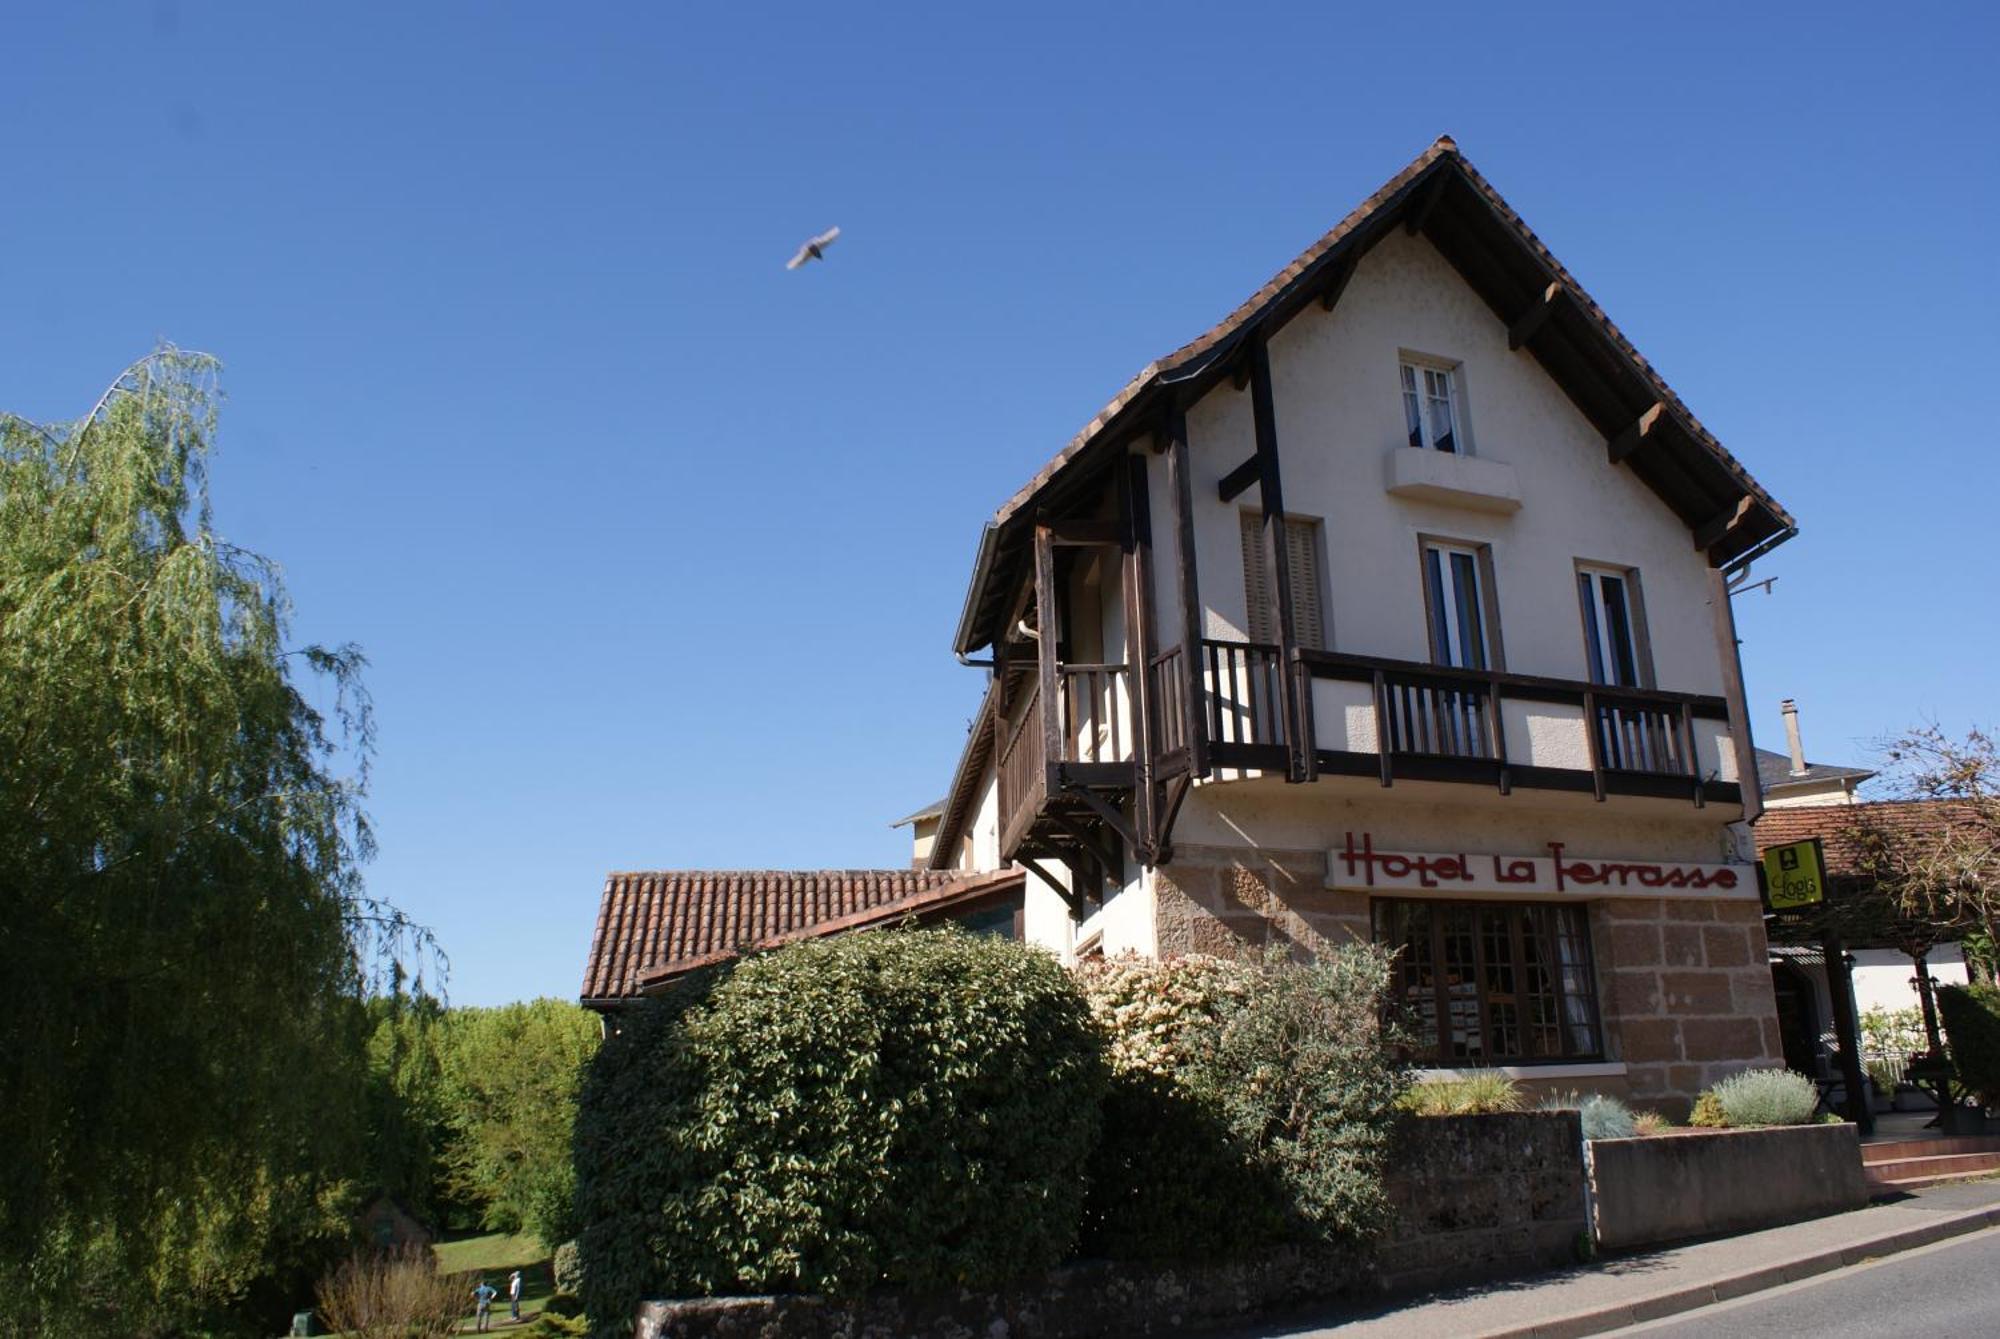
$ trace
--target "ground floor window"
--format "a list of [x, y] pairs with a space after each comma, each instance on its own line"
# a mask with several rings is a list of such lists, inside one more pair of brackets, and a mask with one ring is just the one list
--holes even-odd
[[1415, 1058], [1445, 1066], [1596, 1060], [1603, 1055], [1586, 911], [1575, 904], [1431, 901], [1412, 899], [1378, 899], [1373, 904], [1374, 938], [1397, 954], [1391, 997], [1405, 1009], [1414, 1037]]

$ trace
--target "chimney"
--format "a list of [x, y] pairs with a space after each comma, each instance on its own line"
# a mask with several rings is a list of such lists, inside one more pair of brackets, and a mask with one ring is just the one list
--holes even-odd
[[1795, 777], [1804, 776], [1808, 771], [1802, 744], [1796, 702], [1792, 699], [1784, 699], [1781, 703], [1781, 712], [1784, 718], [1789, 747], [1791, 767], [1790, 774]]

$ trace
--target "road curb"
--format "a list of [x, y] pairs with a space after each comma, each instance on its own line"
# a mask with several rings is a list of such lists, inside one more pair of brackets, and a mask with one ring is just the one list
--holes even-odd
[[1779, 1265], [1770, 1265], [1613, 1304], [1518, 1326], [1479, 1332], [1475, 1339], [1576, 1339], [1655, 1320], [1759, 1292], [1874, 1259], [1901, 1253], [2000, 1224], [2000, 1205], [1939, 1216], [1937, 1221], [1887, 1233], [1841, 1247], [1831, 1248]]

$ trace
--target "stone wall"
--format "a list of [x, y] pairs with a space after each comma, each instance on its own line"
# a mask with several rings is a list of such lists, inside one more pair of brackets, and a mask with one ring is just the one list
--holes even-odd
[[1595, 1235], [1605, 1249], [1629, 1249], [1722, 1232], [1743, 1232], [1862, 1207], [1869, 1201], [1855, 1125], [1842, 1123], [1779, 1128], [1689, 1132], [1660, 1137], [1593, 1141], [1590, 1147]]
[[1285, 944], [1304, 957], [1335, 944], [1371, 936], [1367, 896], [1326, 888], [1326, 852], [1322, 850], [1270, 850], [1177, 844], [1172, 862], [1155, 870], [1157, 952], [1162, 958], [1195, 952], [1227, 957], [1256, 956], [1269, 944]]
[[1627, 1065], [1626, 1086], [1632, 1102], [1684, 1118], [1699, 1092], [1721, 1078], [1746, 1068], [1784, 1066], [1760, 904], [1750, 900], [1676, 899], [1607, 899], [1591, 905], [1602, 1012], [1615, 1057]]
[[1586, 1229], [1580, 1126], [1574, 1111], [1407, 1120], [1400, 1132], [1387, 1187], [1396, 1223], [1369, 1260], [1350, 1253], [1290, 1248], [1266, 1250], [1246, 1260], [1177, 1265], [1085, 1261], [1003, 1290], [925, 1295], [884, 1292], [854, 1302], [798, 1296], [691, 1299], [643, 1302], [637, 1318], [637, 1339], [744, 1339], [777, 1335], [830, 1339], [921, 1334], [946, 1339], [1059, 1339], [1106, 1334], [1165, 1334], [1246, 1322], [1287, 1308], [1352, 1296], [1527, 1273], [1569, 1262]]

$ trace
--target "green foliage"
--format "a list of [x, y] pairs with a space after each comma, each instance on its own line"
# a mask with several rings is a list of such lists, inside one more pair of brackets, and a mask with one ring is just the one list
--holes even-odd
[[1275, 957], [1266, 964], [1264, 980], [1249, 998], [1228, 1013], [1212, 1057], [1197, 1061], [1191, 1076], [1193, 1089], [1217, 1105], [1227, 1125], [1254, 1150], [1258, 1162], [1282, 1180], [1298, 1233], [1312, 1240], [1358, 1245], [1383, 1227], [1387, 1212], [1383, 1176], [1400, 1094], [1408, 1080], [1382, 1024], [1392, 956], [1375, 944], [1347, 944], [1303, 965]]
[[452, 1009], [442, 1033], [441, 1100], [451, 1133], [445, 1153], [453, 1192], [461, 1201], [481, 1204], [483, 1226], [504, 1231], [528, 1230], [545, 1242], [561, 1242], [575, 1235], [572, 1207], [574, 1179], [570, 1147], [584, 1068], [600, 1043], [601, 1025], [597, 1016], [568, 1001], [545, 998], [493, 1008]]
[[1885, 1096], [1893, 1096], [1901, 1081], [1900, 1065], [1897, 1061], [1884, 1057], [1872, 1057], [1865, 1061], [1864, 1067], [1869, 1078], [1879, 1092]]
[[372, 1029], [367, 1042], [367, 1123], [370, 1157], [365, 1176], [371, 1189], [390, 1195], [422, 1221], [439, 1225], [448, 1217], [452, 1199], [446, 1178], [445, 1155], [451, 1132], [439, 1045], [447, 1014], [436, 998], [397, 991], [368, 1000], [367, 1010]]
[[1942, 1028], [1947, 1035], [1949, 1054], [1960, 1079], [1987, 1107], [2000, 1105], [2000, 992], [1985, 984], [1966, 987], [1951, 985], [1938, 988], [1936, 995]]
[[287, 646], [287, 603], [274, 565], [224, 542], [211, 527], [205, 466], [218, 401], [213, 360], [166, 349], [128, 370], [78, 426], [50, 429], [0, 416], [0, 910], [9, 966], [0, 976], [0, 1102], [9, 1135], [0, 1148], [0, 1332], [83, 1334], [194, 1319], [248, 1297], [260, 1278], [314, 1254], [327, 1185], [359, 1160], [364, 973], [377, 950], [407, 948], [411, 926], [363, 892], [358, 871], [372, 844], [359, 804], [371, 737], [357, 651]]
[[923, 1287], [989, 1285], [1057, 1263], [1074, 1247], [1082, 1207], [1084, 1163], [1095, 1143], [1105, 1082], [1100, 1041], [1077, 989], [1048, 954], [1013, 942], [942, 929], [881, 932], [796, 944], [685, 985], [666, 1000], [628, 1013], [591, 1068], [576, 1131], [584, 1302], [595, 1317], [627, 1317], [642, 1293], [702, 1294], [739, 1289], [854, 1293], [885, 1282]]
[[553, 1252], [551, 1271], [554, 1288], [561, 1293], [576, 1294], [581, 1292], [582, 1265], [580, 1249], [577, 1241], [571, 1240], [558, 1245]]
[[1710, 1089], [1699, 1094], [1690, 1113], [1689, 1123], [1691, 1127], [1717, 1129], [1726, 1128], [1729, 1124], [1727, 1115], [1716, 1093]]
[[1663, 1134], [1672, 1129], [1672, 1122], [1664, 1115], [1655, 1111], [1643, 1110], [1634, 1114], [1634, 1134], [1641, 1137], [1651, 1137]]
[[1805, 1076], [1783, 1069], [1745, 1070], [1716, 1084], [1709, 1092], [1719, 1107], [1725, 1124], [1732, 1129], [1810, 1124], [1816, 1119], [1819, 1097], [1817, 1087]]
[[1586, 1140], [1631, 1138], [1638, 1133], [1637, 1118], [1625, 1103], [1610, 1095], [1567, 1093], [1550, 1095], [1538, 1103], [1538, 1109], [1546, 1111], [1576, 1110], [1581, 1118], [1582, 1137]]
[[1873, 1008], [1862, 1012], [1860, 1016], [1861, 1037], [1865, 1053], [1876, 1056], [1906, 1056], [1924, 1052], [1928, 1046], [1920, 1010], [1915, 1007], [1896, 1010]]
[[1450, 1079], [1429, 1079], [1411, 1085], [1398, 1098], [1399, 1109], [1420, 1116], [1446, 1116], [1513, 1112], [1522, 1109], [1523, 1095], [1512, 1079], [1496, 1071], [1484, 1071]]
[[560, 1291], [551, 1295], [544, 1305], [544, 1313], [568, 1318], [574, 1318], [584, 1315], [583, 1305], [579, 1297], [568, 1291]]

